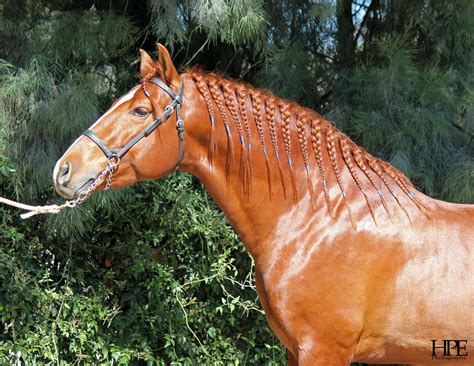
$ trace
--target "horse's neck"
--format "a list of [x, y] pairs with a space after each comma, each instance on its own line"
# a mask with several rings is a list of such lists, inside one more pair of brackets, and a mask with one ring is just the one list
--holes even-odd
[[[223, 117], [216, 104], [214, 105], [213, 126], [211, 126], [209, 110], [194, 82], [188, 75], [183, 75], [186, 87], [184, 108], [185, 132], [185, 155], [181, 169], [199, 178], [213, 199], [222, 210], [255, 259], [259, 256], [260, 244], [267, 242], [269, 238], [275, 235], [279, 220], [285, 213], [295, 209], [295, 203], [291, 193], [289, 172], [282, 169], [283, 177], [282, 181], [279, 166], [274, 158], [266, 159], [258, 139], [258, 135], [253, 116], [249, 116], [248, 130], [250, 134], [250, 151], [246, 131], [243, 125], [244, 143], [242, 142], [234, 121], [231, 116], [227, 116], [227, 124], [231, 134], [227, 135]], [[212, 133], [215, 145], [211, 154], [210, 149]], [[306, 196], [302, 187], [298, 199], [301, 200]], [[265, 166], [269, 162], [269, 171]], [[304, 211], [299, 203], [298, 208]]]
[[402, 174], [388, 164], [371, 156], [315, 113], [277, 98], [268, 93], [226, 80], [218, 76], [191, 73], [184, 75], [187, 91], [185, 96], [186, 112], [186, 157], [183, 169], [198, 177], [223, 211], [255, 257], [259, 255], [259, 244], [269, 240], [283, 230], [294, 230], [298, 225], [303, 227], [316, 220], [327, 222], [326, 229], [332, 229], [336, 225], [356, 231], [359, 223], [369, 221], [375, 226], [389, 214], [405, 215], [405, 220], [411, 221], [415, 211], [421, 207], [413, 197], [414, 190]]

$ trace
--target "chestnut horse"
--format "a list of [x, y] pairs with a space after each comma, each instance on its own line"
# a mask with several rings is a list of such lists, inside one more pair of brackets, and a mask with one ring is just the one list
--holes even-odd
[[257, 291], [270, 326], [289, 351], [289, 365], [346, 365], [351, 362], [437, 364], [474, 364], [472, 244], [474, 236], [474, 206], [448, 203], [430, 198], [415, 189], [405, 176], [391, 165], [371, 155], [315, 112], [279, 98], [266, 91], [215, 74], [193, 70], [178, 74], [165, 47], [159, 44], [157, 62], [141, 49], [141, 82], [118, 100], [84, 135], [78, 138], [56, 164], [53, 176], [57, 192], [67, 198], [77, 197], [89, 187], [101, 171], [112, 161], [114, 170], [99, 188], [120, 188], [138, 181], [163, 177], [178, 169], [198, 177], [231, 223], [255, 261]]

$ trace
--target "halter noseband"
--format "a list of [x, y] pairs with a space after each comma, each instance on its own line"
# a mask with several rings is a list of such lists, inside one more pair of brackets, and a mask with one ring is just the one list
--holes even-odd
[[[114, 166], [116, 167], [124, 155], [138, 142], [149, 135], [169, 118], [176, 108], [176, 128], [178, 133], [179, 147], [179, 158], [176, 165], [175, 170], [179, 167], [183, 158], [184, 126], [184, 122], [181, 117], [181, 108], [184, 89], [184, 83], [182, 82], [178, 95], [168, 86], [164, 82], [157, 78], [153, 78], [148, 81], [153, 83], [163, 90], [172, 98], [172, 102], [166, 106], [161, 116], [154, 120], [149, 126], [144, 129], [121, 148], [117, 149], [110, 149], [92, 130], [88, 129], [82, 134], [93, 141], [103, 152], [109, 161], [109, 166], [112, 159], [116, 160]], [[145, 88], [144, 91], [145, 95], [151, 100], [151, 96]], [[106, 184], [106, 190], [108, 187]]]

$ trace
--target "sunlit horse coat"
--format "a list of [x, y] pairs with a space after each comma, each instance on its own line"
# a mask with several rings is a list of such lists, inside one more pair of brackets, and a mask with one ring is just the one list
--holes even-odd
[[[257, 290], [270, 326], [289, 351], [289, 365], [346, 365], [352, 361], [376, 363], [474, 364], [472, 243], [474, 239], [474, 206], [453, 204], [432, 199], [419, 192], [395, 167], [372, 156], [316, 113], [252, 87], [214, 74], [192, 71], [178, 75], [165, 48], [159, 44], [159, 61], [153, 61], [143, 50], [141, 64], [142, 83], [117, 101], [91, 128], [108, 146], [119, 148], [145, 128], [170, 102], [170, 96], [149, 80], [153, 77], [160, 78], [177, 93], [183, 80], [185, 88], [182, 106], [184, 125], [184, 157], [178, 168], [199, 178], [228, 218], [255, 260]], [[178, 140], [173, 116], [152, 134], [138, 142], [122, 159], [113, 177], [112, 188], [124, 187], [140, 180], [160, 178], [173, 171], [178, 160]], [[104, 154], [91, 139], [83, 136], [77, 139], [56, 165], [54, 176], [57, 192], [66, 197], [77, 196], [108, 163]], [[457, 361], [449, 360], [441, 347], [444, 340], [458, 340], [449, 344], [451, 355], [461, 355]]]

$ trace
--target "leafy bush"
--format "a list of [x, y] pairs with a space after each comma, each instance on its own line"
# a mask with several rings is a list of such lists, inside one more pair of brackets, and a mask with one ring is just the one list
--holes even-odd
[[[2, 248], [0, 259], [0, 279], [3, 284], [0, 293], [0, 314], [4, 328], [0, 344], [1, 362], [14, 362], [18, 354], [26, 363], [92, 363], [96, 364], [127, 363], [137, 360], [152, 361], [157, 364], [228, 364], [238, 360], [248, 364], [281, 364], [284, 354], [266, 325], [257, 301], [252, 275], [252, 262], [225, 219], [202, 189], [201, 185], [189, 176], [178, 174], [163, 181], [138, 185], [125, 196], [118, 198], [122, 210], [108, 210], [101, 206], [101, 196], [84, 210], [93, 210], [94, 223], [78, 241], [54, 231], [39, 238], [29, 223], [21, 222], [5, 209], [1, 211]], [[45, 227], [44, 219], [36, 219], [36, 226]], [[56, 219], [63, 220], [61, 213]]]

